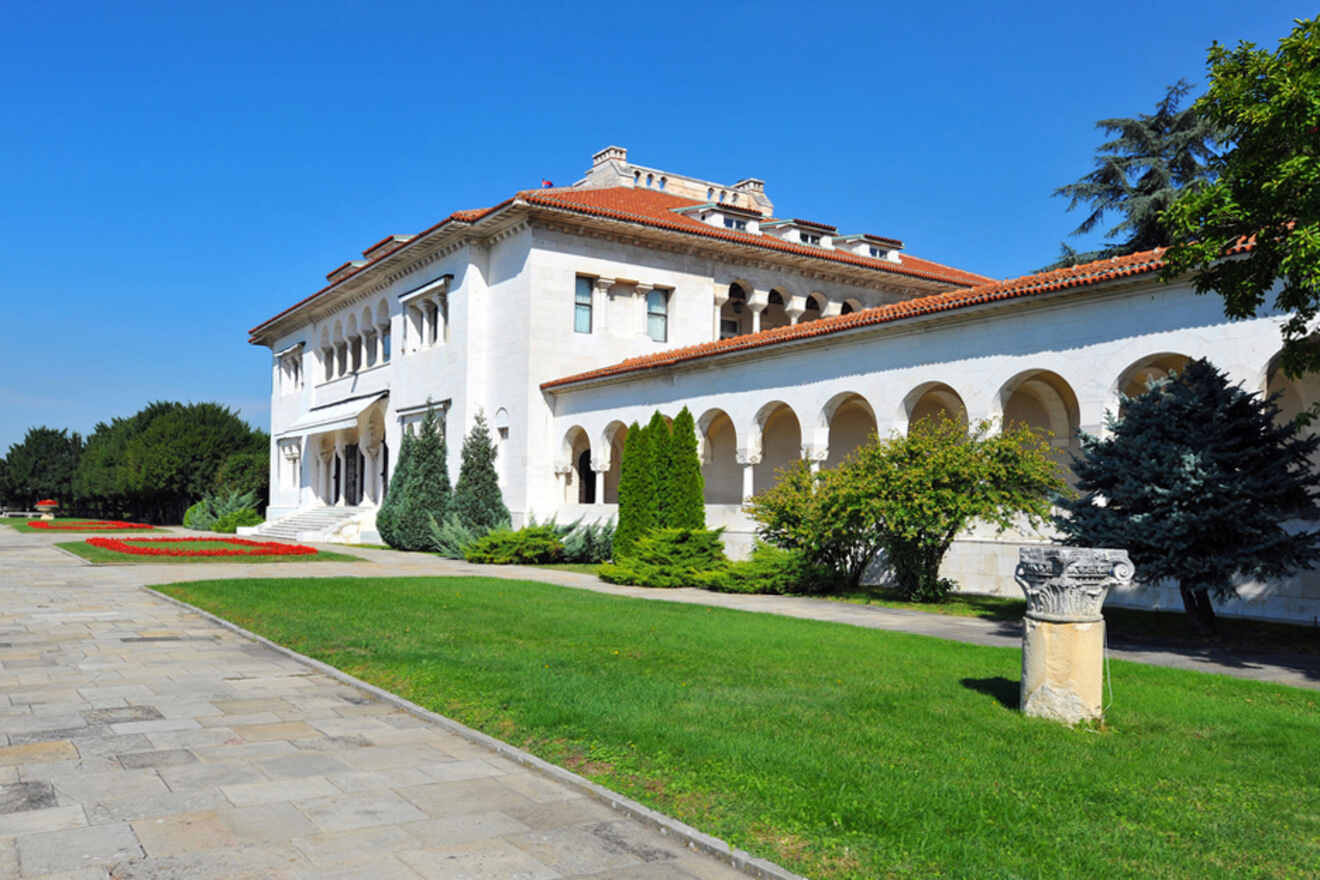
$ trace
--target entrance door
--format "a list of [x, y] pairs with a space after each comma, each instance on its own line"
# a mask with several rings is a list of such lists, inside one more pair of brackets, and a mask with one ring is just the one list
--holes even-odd
[[344, 482], [345, 502], [347, 506], [357, 506], [360, 502], [359, 461], [359, 450], [357, 444], [345, 445], [344, 453], [345, 465], [345, 477]]

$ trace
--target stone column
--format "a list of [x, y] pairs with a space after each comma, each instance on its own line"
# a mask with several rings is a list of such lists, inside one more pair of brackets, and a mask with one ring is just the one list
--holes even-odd
[[1100, 720], [1103, 710], [1103, 669], [1105, 623], [1100, 611], [1109, 588], [1129, 583], [1135, 573], [1126, 550], [1048, 546], [1020, 548], [1015, 579], [1026, 595], [1027, 607], [1024, 625], [1020, 706], [1024, 714], [1073, 724], [1088, 720]]
[[[346, 485], [347, 467], [344, 453], [346, 443], [342, 436], [337, 435], [334, 442], [334, 457], [339, 463], [339, 491], [335, 506], [346, 506], [347, 489]], [[330, 476], [331, 488], [333, 492], [333, 461], [332, 459]]]
[[801, 455], [803, 459], [807, 460], [812, 473], [818, 473], [824, 461], [828, 459], [829, 451], [827, 446], [813, 445], [805, 445], [801, 447]]
[[571, 481], [573, 470], [571, 462], [559, 461], [554, 465], [554, 472], [556, 476], [562, 478], [561, 487], [561, 503], [572, 503], [576, 503], [576, 498], [571, 502], [568, 499], [568, 491]]
[[790, 325], [796, 325], [805, 311], [806, 299], [802, 296], [791, 296], [785, 310], [790, 321]]
[[769, 290], [758, 290], [752, 292], [749, 297], [747, 304], [752, 313], [752, 333], [760, 332], [761, 314], [768, 305]]
[[762, 457], [759, 451], [753, 452], [745, 449], [736, 451], [736, 462], [743, 466], [743, 476], [742, 499], [745, 504], [754, 496], [754, 467], [760, 463]]
[[594, 507], [603, 509], [605, 503], [605, 479], [610, 467], [609, 462], [601, 463], [593, 461], [592, 466], [592, 470], [595, 475], [595, 492], [593, 504]]
[[635, 287], [635, 307], [637, 312], [636, 323], [637, 328], [636, 335], [649, 339], [649, 316], [647, 302], [647, 295], [654, 289], [654, 285], [649, 283], [638, 283]]
[[594, 281], [593, 312], [593, 333], [598, 329], [603, 335], [607, 330], [608, 326], [609, 290], [616, 283], [614, 278], [597, 277]]
[[729, 301], [729, 286], [716, 284], [714, 288], [713, 297], [714, 311], [713, 324], [713, 332], [712, 341], [718, 341], [721, 337], [721, 321], [722, 307]]

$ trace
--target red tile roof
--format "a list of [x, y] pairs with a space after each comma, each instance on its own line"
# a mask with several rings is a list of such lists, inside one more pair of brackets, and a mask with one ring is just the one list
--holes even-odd
[[[580, 382], [638, 372], [726, 354], [832, 334], [996, 301], [1026, 297], [1070, 288], [1085, 287], [1117, 279], [1156, 272], [1165, 266], [1162, 256], [1165, 249], [1161, 248], [964, 289], [953, 290], [878, 307], [741, 336], [656, 353], [626, 360], [616, 364], [542, 383], [540, 388], [550, 390]], [[1251, 242], [1242, 242], [1228, 251], [1229, 255], [1245, 252], [1253, 246]]]
[[705, 203], [654, 190], [620, 187], [601, 189], [527, 190], [492, 207], [457, 211], [395, 248], [383, 249], [364, 264], [249, 330], [251, 335], [374, 265], [378, 261], [415, 245], [432, 232], [451, 222], [474, 223], [508, 206], [519, 199], [531, 205], [643, 224], [649, 226], [864, 267], [899, 275], [962, 286], [981, 284], [994, 279], [904, 254], [901, 264], [857, 255], [841, 250], [828, 250], [734, 230], [714, 227], [695, 218], [675, 213], [674, 208], [695, 206]]
[[782, 240], [770, 235], [759, 235], [709, 225], [696, 218], [677, 213], [672, 209], [699, 205], [705, 203], [653, 190], [623, 187], [617, 188], [570, 190], [550, 192], [532, 190], [519, 193], [519, 197], [531, 204], [559, 208], [576, 212], [640, 223], [651, 226], [837, 262], [875, 269], [900, 275], [964, 286], [983, 284], [995, 279], [904, 254], [900, 263], [857, 255], [844, 250], [829, 250]]

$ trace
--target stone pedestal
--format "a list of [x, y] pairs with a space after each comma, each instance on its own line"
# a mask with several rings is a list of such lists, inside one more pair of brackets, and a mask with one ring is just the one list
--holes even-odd
[[1100, 611], [1109, 588], [1130, 582], [1134, 572], [1125, 550], [1060, 547], [1022, 548], [1015, 578], [1027, 596], [1027, 611], [1024, 621], [1023, 654], [1020, 704], [1024, 714], [1071, 723], [1102, 718], [1103, 698], [1104, 621]]

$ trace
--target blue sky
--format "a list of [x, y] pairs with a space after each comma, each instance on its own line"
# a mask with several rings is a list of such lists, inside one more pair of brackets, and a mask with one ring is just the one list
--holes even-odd
[[157, 399], [217, 400], [265, 428], [270, 376], [268, 352], [246, 344], [246, 329], [321, 286], [325, 273], [389, 233], [418, 231], [454, 209], [491, 204], [546, 177], [564, 185], [579, 177], [600, 146], [624, 144], [635, 162], [718, 180], [762, 177], [780, 212], [904, 239], [912, 253], [1000, 277], [1022, 274], [1050, 260], [1080, 218], [1050, 192], [1090, 170], [1097, 118], [1146, 112], [1176, 78], [1203, 82], [1205, 50], [1213, 40], [1275, 45], [1305, 8], [1284, 3], [1170, 2], [1091, 4], [813, 4], [807, 3], [531, 5], [359, 4], [328, 1], [315, 4], [9, 4], [0, 40], [0, 237], [7, 264], [0, 286], [4, 366], [0, 370], [0, 452], [36, 423], [82, 431]]

